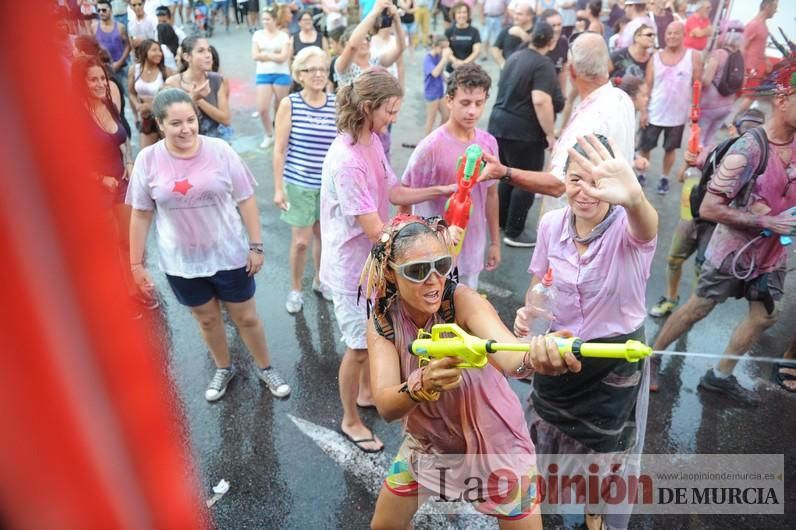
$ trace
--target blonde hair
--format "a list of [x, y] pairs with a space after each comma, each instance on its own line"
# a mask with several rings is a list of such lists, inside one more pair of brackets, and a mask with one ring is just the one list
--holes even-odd
[[295, 56], [291, 68], [291, 72], [293, 79], [297, 82], [299, 82], [299, 74], [302, 69], [306, 68], [307, 63], [313, 58], [322, 58], [324, 65], [328, 69], [330, 61], [328, 54], [320, 48], [316, 46], [310, 46], [300, 50]]
[[403, 97], [403, 92], [397, 79], [382, 68], [371, 68], [360, 75], [352, 84], [340, 87], [336, 95], [337, 126], [338, 132], [348, 132], [353, 138], [355, 144], [365, 125], [367, 119], [371, 117], [373, 112], [394, 97]]

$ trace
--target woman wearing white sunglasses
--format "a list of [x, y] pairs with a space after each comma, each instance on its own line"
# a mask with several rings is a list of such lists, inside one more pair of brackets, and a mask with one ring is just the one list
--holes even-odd
[[[489, 363], [483, 368], [461, 369], [456, 366], [462, 359], [451, 357], [435, 360], [421, 367], [418, 358], [409, 353], [409, 347], [421, 328], [428, 331], [437, 323], [455, 323], [471, 334], [500, 341], [517, 342], [516, 338], [502, 323], [493, 307], [476, 292], [448, 277], [453, 265], [451, 253], [452, 243], [442, 219], [400, 215], [386, 225], [366, 264], [363, 274], [364, 295], [372, 304], [372, 318], [368, 323], [368, 344], [372, 390], [378, 411], [387, 421], [402, 419], [406, 437], [385, 479], [371, 524], [372, 528], [407, 527], [420, 504], [430, 496], [459, 497], [474, 481], [481, 480], [484, 485], [477, 499], [464, 496], [481, 512], [497, 517], [501, 529], [542, 529], [541, 518], [536, 508], [534, 484], [535, 462], [534, 450], [517, 396], [511, 389], [504, 375], [524, 376], [531, 372], [529, 354], [499, 351], [489, 356]], [[510, 495], [489, 486], [487, 476], [498, 469], [511, 474], [521, 485]], [[553, 342], [537, 342], [535, 354], [559, 355]], [[445, 473], [444, 484], [439, 474]]]

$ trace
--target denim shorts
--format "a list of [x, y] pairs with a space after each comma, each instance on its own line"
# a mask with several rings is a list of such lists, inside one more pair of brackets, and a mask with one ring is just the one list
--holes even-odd
[[187, 278], [166, 274], [167, 279], [177, 299], [181, 304], [191, 307], [201, 306], [215, 298], [225, 302], [239, 303], [244, 302], [252, 298], [255, 292], [255, 283], [254, 278], [249, 276], [244, 267], [238, 269], [219, 271], [209, 277]]
[[267, 85], [290, 86], [292, 83], [292, 79], [290, 75], [284, 74], [256, 74], [256, 85]]

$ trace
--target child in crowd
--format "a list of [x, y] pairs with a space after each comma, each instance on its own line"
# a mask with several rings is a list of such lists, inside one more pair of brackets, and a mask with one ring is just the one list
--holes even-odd
[[445, 81], [443, 73], [452, 56], [452, 52], [450, 48], [448, 39], [443, 35], [438, 35], [433, 38], [431, 49], [424, 59], [424, 96], [426, 103], [426, 120], [424, 137], [428, 135], [433, 129], [438, 114], [440, 118], [440, 125], [448, 121], [448, 109], [443, 100], [445, 92]]
[[[623, 78], [616, 80], [617, 87], [626, 92], [630, 97], [633, 102], [635, 111], [638, 112], [642, 109], [646, 109], [649, 101], [649, 88], [643, 79], [633, 76], [628, 75]], [[646, 180], [643, 172], [649, 167], [649, 161], [643, 157], [636, 151], [634, 155], [633, 167], [636, 171], [639, 182], [643, 186]]]
[[328, 31], [328, 38], [329, 50], [332, 57], [331, 60], [327, 86], [327, 91], [334, 93], [337, 91], [338, 85], [334, 75], [335, 70], [334, 66], [336, 61], [343, 49], [341, 39], [346, 29], [344, 26], [333, 28], [333, 30]]
[[[448, 78], [445, 103], [450, 109], [450, 116], [447, 122], [427, 136], [420, 142], [410, 158], [403, 176], [401, 185], [390, 191], [390, 202], [400, 206], [414, 205], [415, 214], [425, 217], [440, 216], [444, 214], [445, 202], [455, 189], [457, 160], [470, 144], [478, 144], [484, 152], [497, 157], [498, 153], [497, 141], [491, 134], [475, 127], [487, 102], [491, 80], [489, 74], [479, 65], [467, 63], [458, 67]], [[498, 207], [498, 196], [494, 181], [477, 183], [471, 190], [473, 208], [458, 260], [459, 280], [473, 289], [477, 289], [479, 273], [485, 268], [490, 271], [497, 267], [501, 259], [499, 240]], [[487, 232], [491, 243], [487, 249]], [[486, 265], [483, 260], [487, 250]]]

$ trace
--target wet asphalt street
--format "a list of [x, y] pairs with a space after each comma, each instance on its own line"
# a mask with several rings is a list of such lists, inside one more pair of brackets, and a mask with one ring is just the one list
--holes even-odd
[[[155, 339], [166, 349], [168, 373], [175, 389], [186, 436], [195, 457], [196, 471], [205, 499], [212, 496], [211, 487], [223, 478], [230, 482], [230, 491], [208, 511], [214, 526], [224, 529], [276, 529], [367, 528], [380, 481], [401, 440], [400, 425], [383, 421], [374, 410], [363, 411], [363, 419], [387, 445], [383, 455], [364, 456], [334, 433], [341, 417], [337, 386], [337, 370], [344, 347], [339, 338], [331, 304], [312, 294], [310, 266], [305, 281], [305, 305], [302, 313], [291, 317], [283, 306], [289, 287], [287, 261], [290, 233], [272, 203], [271, 154], [257, 147], [263, 137], [259, 120], [251, 117], [254, 107], [253, 65], [247, 31], [233, 29], [228, 35], [221, 32], [211, 40], [220, 52], [222, 73], [230, 80], [235, 138], [232, 145], [247, 161], [260, 184], [257, 193], [266, 250], [266, 265], [258, 277], [256, 301], [265, 325], [274, 365], [283, 373], [294, 391], [287, 400], [275, 400], [255, 376], [253, 363], [231, 324], [227, 328], [234, 361], [240, 370], [223, 400], [210, 405], [202, 395], [214, 368], [190, 313], [176, 302], [161, 273], [155, 278], [164, 303], [160, 312], [148, 316]], [[771, 382], [771, 366], [743, 361], [735, 372], [744, 386], [757, 388], [765, 401], [757, 410], [735, 408], [723, 400], [697, 392], [697, 382], [711, 362], [705, 359], [670, 358], [664, 361], [661, 391], [651, 397], [646, 453], [785, 453], [787, 513], [783, 516], [633, 516], [631, 528], [794, 528], [796, 496], [791, 478], [796, 467], [796, 395], [784, 393]], [[529, 280], [527, 270], [531, 251], [503, 247], [503, 263], [496, 272], [482, 274], [483, 289], [508, 324], [521, 303]], [[417, 142], [423, 126], [422, 52], [407, 60], [407, 92], [397, 125], [393, 128], [392, 163], [399, 176], [411, 152], [400, 144]], [[731, 301], [719, 307], [676, 345], [679, 350], [720, 353], [747, 308], [743, 301]], [[676, 182], [668, 196], [648, 195], [661, 215], [660, 239], [647, 292], [648, 308], [664, 291], [665, 258], [678, 213], [679, 186]], [[796, 274], [789, 275], [781, 320], [754, 346], [754, 355], [781, 356], [796, 328]], [[417, 528], [497, 528], [484, 516], [463, 516], [458, 520], [418, 516]], [[545, 528], [574, 528], [580, 520], [545, 517]], [[691, 259], [685, 265], [681, 296], [688, 296], [693, 267]], [[649, 318], [645, 329], [650, 343], [663, 322]], [[528, 385], [511, 383], [524, 400]], [[537, 223], [537, 205], [527, 221], [530, 229]], [[654, 152], [653, 169], [660, 168], [662, 151]], [[497, 70], [494, 64], [481, 63], [494, 75], [496, 92]], [[655, 178], [649, 178], [646, 191], [654, 192]]]

